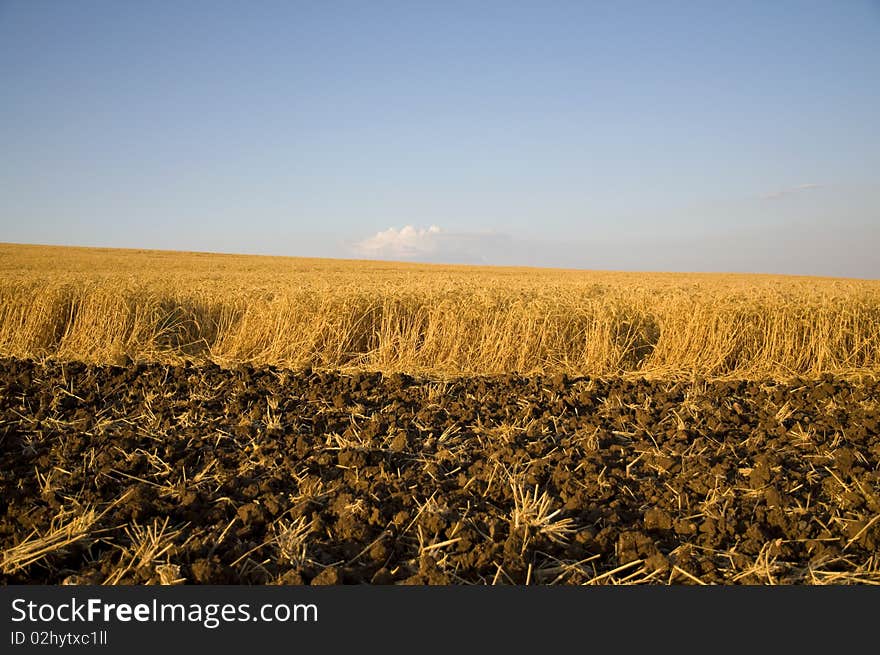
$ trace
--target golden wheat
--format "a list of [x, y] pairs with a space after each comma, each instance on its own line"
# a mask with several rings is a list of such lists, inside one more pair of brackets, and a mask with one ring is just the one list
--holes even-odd
[[880, 370], [880, 281], [754, 275], [656, 273], [652, 274], [404, 264], [379, 262], [52, 247], [0, 244], [0, 355], [99, 362], [211, 360], [227, 366], [241, 363], [407, 372], [443, 376], [505, 373], [729, 377], [748, 378], [835, 375], [876, 375]]

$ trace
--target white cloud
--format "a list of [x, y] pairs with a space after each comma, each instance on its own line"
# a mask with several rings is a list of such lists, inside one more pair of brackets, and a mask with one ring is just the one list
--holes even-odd
[[822, 188], [821, 185], [813, 183], [806, 183], [762, 194], [760, 199], [772, 199], [777, 198], [795, 193], [801, 192], [814, 189]]
[[425, 228], [407, 225], [399, 229], [393, 227], [375, 234], [354, 244], [351, 249], [356, 256], [372, 259], [401, 260], [441, 263], [464, 263], [477, 264], [494, 263], [509, 251], [511, 240], [507, 235], [493, 232], [449, 232], [435, 225]]
[[407, 225], [399, 230], [393, 227], [379, 232], [374, 235], [355, 244], [355, 249], [361, 256], [381, 258], [418, 259], [435, 252], [438, 247], [438, 237], [441, 233], [441, 229], [435, 225], [420, 229], [416, 228], [411, 225]]

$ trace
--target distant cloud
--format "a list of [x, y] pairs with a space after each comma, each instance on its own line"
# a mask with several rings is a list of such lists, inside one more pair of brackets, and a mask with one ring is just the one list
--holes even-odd
[[435, 225], [425, 228], [407, 225], [399, 229], [392, 227], [353, 244], [351, 249], [357, 256], [372, 259], [405, 260], [427, 262], [462, 263], [487, 263], [510, 238], [506, 235], [490, 232], [448, 232]]
[[772, 199], [781, 197], [792, 194], [815, 189], [822, 188], [822, 185], [811, 183], [806, 183], [795, 186], [762, 194], [759, 198], [764, 199]]
[[374, 235], [355, 244], [355, 249], [359, 254], [369, 257], [410, 259], [423, 257], [436, 251], [441, 230], [438, 226], [434, 225], [420, 229], [409, 224], [398, 230], [393, 227], [379, 232]]

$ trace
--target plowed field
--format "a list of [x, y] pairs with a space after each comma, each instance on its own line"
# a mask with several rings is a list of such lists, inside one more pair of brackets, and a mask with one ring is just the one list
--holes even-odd
[[0, 542], [2, 583], [205, 583], [262, 584], [415, 583], [419, 584], [500, 583], [823, 583], [880, 582], [880, 382], [836, 379], [740, 382], [661, 382], [644, 380], [509, 376], [438, 381], [364, 373], [350, 375], [268, 368], [131, 364], [125, 367], [0, 360]]

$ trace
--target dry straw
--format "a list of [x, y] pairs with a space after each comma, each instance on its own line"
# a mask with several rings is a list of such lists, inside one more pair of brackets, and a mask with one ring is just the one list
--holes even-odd
[[836, 375], [876, 375], [880, 370], [880, 281], [745, 275], [611, 273], [533, 269], [463, 267], [162, 252], [0, 245], [0, 355], [99, 362], [212, 360], [226, 366], [241, 363], [407, 372], [439, 376], [516, 372], [663, 377], [695, 376], [747, 378]]

